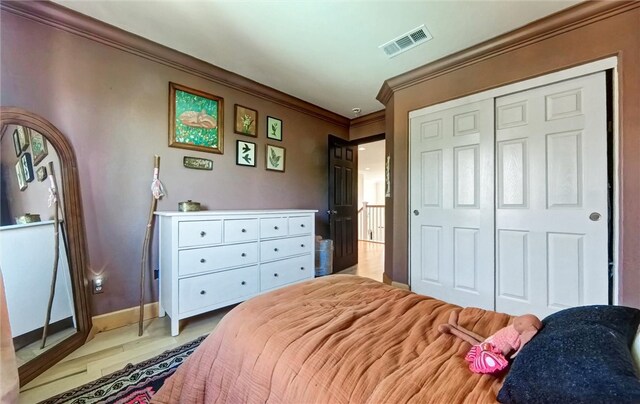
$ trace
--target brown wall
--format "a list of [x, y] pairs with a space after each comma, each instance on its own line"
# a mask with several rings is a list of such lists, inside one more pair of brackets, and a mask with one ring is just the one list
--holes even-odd
[[349, 131], [349, 140], [356, 140], [382, 134], [385, 134], [385, 110], [375, 112], [351, 120]]
[[[537, 23], [538, 26], [549, 27], [547, 32], [515, 45], [506, 50], [476, 55], [473, 60], [459, 63], [435, 62], [433, 67], [425, 66], [422, 71], [414, 71], [387, 81], [394, 94], [387, 102], [387, 150], [393, 150], [393, 214], [387, 223], [387, 236], [385, 273], [395, 281], [408, 282], [407, 244], [408, 222], [408, 112], [414, 110], [471, 94], [612, 56], [618, 55], [620, 100], [617, 107], [619, 112], [620, 168], [620, 223], [621, 233], [620, 290], [621, 304], [640, 307], [640, 206], [640, 158], [640, 34], [640, 3], [628, 5], [624, 9], [603, 14], [596, 18], [570, 25], [572, 15], [580, 16], [582, 12], [604, 6], [595, 3], [586, 3]], [[489, 50], [509, 40], [508, 34], [476, 48]], [[535, 30], [531, 26], [520, 31], [524, 35]], [[564, 26], [552, 22], [562, 18], [568, 23]], [[625, 7], [623, 3], [616, 3], [615, 7]], [[378, 98], [384, 98], [385, 87]]]
[[[158, 210], [177, 210], [178, 201], [190, 199], [202, 202], [209, 209], [307, 208], [320, 210], [316, 221], [318, 233], [328, 237], [325, 213], [327, 206], [327, 134], [348, 138], [348, 125], [340, 125], [206, 79], [194, 74], [24, 18], [3, 10], [1, 14], [1, 105], [22, 107], [46, 118], [67, 136], [77, 156], [88, 244], [89, 280], [99, 273], [106, 278], [104, 294], [93, 295], [93, 315], [138, 305], [138, 279], [141, 251], [150, 200], [150, 186], [154, 153], [161, 156], [160, 176], [169, 194], [158, 203]], [[170, 81], [224, 97], [224, 156], [168, 147], [168, 85]], [[286, 148], [286, 173], [265, 171], [265, 124], [267, 115], [283, 119], [283, 142], [269, 142]], [[259, 111], [259, 137], [253, 138], [233, 133], [233, 107], [236, 102]], [[236, 166], [235, 147], [238, 139], [257, 142], [257, 168]], [[190, 170], [183, 167], [182, 160], [185, 155], [213, 159], [213, 171]], [[153, 253], [152, 266], [157, 268], [157, 255]], [[155, 283], [150, 301], [156, 300]]]

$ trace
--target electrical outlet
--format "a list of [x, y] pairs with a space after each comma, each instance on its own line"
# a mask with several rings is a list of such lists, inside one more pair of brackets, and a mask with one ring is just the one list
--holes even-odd
[[153, 279], [155, 280], [159, 279], [159, 269], [154, 269], [153, 272]]
[[93, 279], [93, 294], [98, 294], [103, 293], [104, 289], [104, 285], [103, 282], [104, 282], [103, 278], [99, 277]]

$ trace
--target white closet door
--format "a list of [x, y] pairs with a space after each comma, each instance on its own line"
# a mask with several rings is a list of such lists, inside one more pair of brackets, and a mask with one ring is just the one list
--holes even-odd
[[542, 317], [564, 308], [589, 304], [608, 304], [608, 250], [607, 165], [605, 73], [586, 76], [502, 97], [496, 99], [496, 310], [512, 314], [533, 313]]
[[493, 98], [410, 119], [410, 211], [410, 261], [411, 287], [413, 291], [463, 306], [472, 306], [490, 309], [494, 307], [494, 135], [494, 107]]

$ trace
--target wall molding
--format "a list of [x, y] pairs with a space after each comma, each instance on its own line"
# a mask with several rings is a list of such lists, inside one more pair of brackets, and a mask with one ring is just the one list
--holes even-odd
[[352, 119], [350, 122], [350, 128], [354, 128], [372, 124], [385, 121], [385, 110], [383, 109], [378, 111]]
[[349, 128], [350, 119], [290, 95], [214, 65], [121, 29], [51, 2], [35, 1], [1, 1], [0, 9], [33, 21], [44, 24], [123, 51], [176, 69], [277, 104], [342, 127]]
[[543, 18], [515, 30], [488, 40], [479, 44], [430, 63], [389, 79], [384, 82], [376, 98], [386, 106], [395, 92], [413, 86], [417, 84], [451, 72], [509, 52], [582, 27], [633, 9], [640, 7], [640, 2], [636, 1], [587, 1]]

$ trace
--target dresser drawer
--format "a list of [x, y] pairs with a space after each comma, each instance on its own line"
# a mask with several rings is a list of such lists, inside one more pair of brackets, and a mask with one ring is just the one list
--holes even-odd
[[313, 245], [311, 236], [300, 236], [298, 237], [288, 238], [265, 241], [260, 243], [260, 257], [261, 261], [285, 258], [294, 255], [311, 252]]
[[283, 260], [262, 264], [260, 270], [260, 285], [261, 291], [272, 289], [284, 285], [306, 279], [311, 279], [314, 273], [313, 262], [310, 254], [302, 256]]
[[289, 218], [289, 235], [307, 234], [311, 233], [313, 222], [312, 224], [313, 216], [293, 216]]
[[241, 244], [229, 245], [182, 250], [178, 251], [178, 271], [180, 276], [210, 271], [219, 270], [231, 267], [254, 264], [258, 262], [258, 242]]
[[225, 220], [224, 225], [224, 239], [225, 243], [258, 240], [258, 219], [234, 219], [232, 220]]
[[210, 220], [208, 221], [187, 221], [179, 222], [178, 231], [179, 247], [184, 247], [205, 245], [218, 244], [222, 242], [222, 220]]
[[287, 226], [287, 217], [278, 217], [276, 218], [265, 218], [260, 220], [260, 237], [262, 238], [279, 237], [288, 235]]
[[229, 301], [256, 294], [259, 288], [258, 265], [244, 268], [193, 277], [179, 280], [179, 301], [180, 313], [184, 313]]

